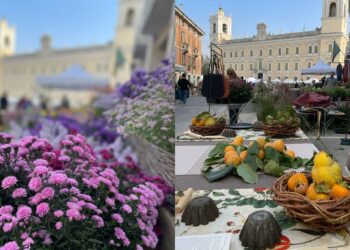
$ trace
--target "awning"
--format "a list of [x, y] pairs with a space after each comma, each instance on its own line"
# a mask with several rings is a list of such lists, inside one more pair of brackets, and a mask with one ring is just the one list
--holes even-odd
[[47, 88], [70, 89], [76, 90], [97, 89], [103, 89], [109, 86], [109, 81], [107, 77], [98, 77], [91, 74], [87, 72], [83, 69], [81, 65], [71, 65], [67, 70], [60, 74], [52, 76], [39, 76], [37, 79], [37, 83], [42, 87]]
[[175, 64], [175, 72], [186, 72], [186, 67], [178, 64]]
[[336, 71], [336, 69], [330, 66], [321, 60], [319, 60], [315, 65], [310, 68], [306, 69], [302, 69], [301, 72], [302, 75], [324, 75], [329, 74], [333, 72], [334, 74]]

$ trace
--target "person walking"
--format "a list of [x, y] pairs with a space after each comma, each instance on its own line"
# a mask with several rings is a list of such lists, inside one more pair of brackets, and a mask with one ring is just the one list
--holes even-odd
[[177, 84], [179, 86], [180, 90], [180, 101], [182, 101], [185, 105], [186, 103], [187, 98], [189, 91], [189, 87], [191, 86], [190, 82], [186, 79], [186, 75], [187, 74], [183, 73]]
[[6, 112], [8, 105], [7, 93], [5, 92], [2, 96], [0, 100], [1, 106], [1, 110], [5, 110]]
[[326, 78], [324, 86], [324, 88], [329, 88], [338, 86], [338, 82], [336, 78], [333, 76], [335, 75], [333, 71], [330, 76], [331, 77]]

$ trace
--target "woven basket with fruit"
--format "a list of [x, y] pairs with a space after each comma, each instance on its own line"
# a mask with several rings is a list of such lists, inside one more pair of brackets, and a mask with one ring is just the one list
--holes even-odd
[[300, 220], [314, 228], [329, 232], [338, 230], [347, 226], [350, 221], [350, 190], [349, 192], [350, 179], [342, 176], [342, 170], [337, 162], [324, 152], [320, 152], [315, 157], [311, 173], [291, 173], [284, 175], [275, 181], [272, 188], [272, 198], [280, 205], [285, 208], [290, 216]]
[[300, 125], [300, 120], [297, 116], [295, 110], [291, 107], [288, 106], [277, 112], [278, 113], [274, 116], [270, 115], [266, 116], [265, 121], [265, 122], [262, 127], [264, 133], [272, 137], [283, 137], [294, 136], [297, 130], [299, 129]]
[[218, 135], [222, 133], [222, 132], [226, 126], [226, 122], [225, 118], [219, 117], [219, 118], [214, 115], [212, 115], [208, 112], [204, 112], [192, 118], [192, 123], [190, 127], [191, 132], [202, 135], [203, 136]]

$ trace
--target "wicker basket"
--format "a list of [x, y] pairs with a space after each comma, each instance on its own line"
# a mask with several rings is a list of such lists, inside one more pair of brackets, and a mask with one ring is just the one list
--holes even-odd
[[190, 128], [191, 132], [202, 135], [203, 136], [219, 135], [222, 133], [226, 126], [226, 121], [222, 121], [221, 123], [210, 126], [200, 126], [190, 125]]
[[[275, 181], [272, 187], [272, 199], [287, 210], [288, 215], [299, 220], [300, 220], [314, 228], [324, 231], [329, 232], [335, 231], [344, 228], [350, 221], [350, 197], [337, 200], [313, 201], [306, 197], [298, 193], [288, 191], [287, 183], [289, 178], [296, 172], [292, 172], [282, 176]], [[304, 173], [307, 177], [311, 181], [311, 173]], [[350, 179], [343, 176], [343, 180], [350, 183]]]
[[299, 125], [297, 126], [276, 125], [275, 125], [269, 125], [265, 124], [261, 126], [264, 133], [272, 137], [287, 137], [294, 136], [296, 132], [299, 128]]

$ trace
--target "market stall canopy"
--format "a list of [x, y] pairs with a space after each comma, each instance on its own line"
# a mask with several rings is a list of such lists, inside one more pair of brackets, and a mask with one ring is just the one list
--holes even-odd
[[289, 84], [293, 84], [296, 82], [294, 80], [290, 79], [287, 79], [283, 80], [283, 83]]
[[315, 65], [310, 68], [304, 69], [301, 70], [301, 74], [304, 75], [322, 75], [329, 74], [333, 72], [334, 74], [336, 71], [336, 69], [330, 66], [323, 61], [321, 60], [319, 60]]
[[40, 76], [37, 78], [37, 82], [41, 87], [48, 88], [67, 89], [76, 90], [99, 89], [106, 89], [109, 85], [109, 81], [107, 77], [98, 77], [91, 74], [84, 70], [81, 65], [71, 65], [67, 70], [60, 74], [52, 76]]
[[253, 77], [250, 77], [246, 79], [246, 82], [251, 83], [256, 83], [259, 81]]
[[319, 83], [319, 80], [316, 78], [311, 78], [307, 80], [303, 83], [310, 84], [315, 83]]
[[281, 80], [277, 78], [271, 81], [273, 83], [281, 83]]

